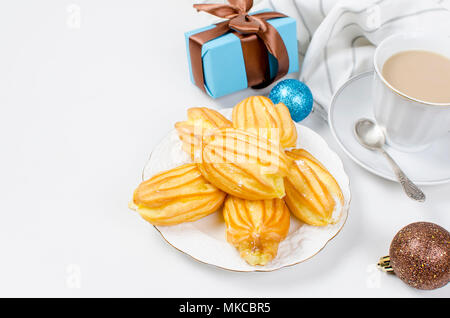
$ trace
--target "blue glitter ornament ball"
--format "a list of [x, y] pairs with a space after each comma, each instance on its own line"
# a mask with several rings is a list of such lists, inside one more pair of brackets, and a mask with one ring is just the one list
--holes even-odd
[[311, 113], [313, 105], [313, 97], [311, 92], [307, 85], [297, 80], [293, 79], [287, 79], [280, 82], [274, 86], [270, 93], [269, 97], [274, 104], [283, 103], [287, 106], [290, 112], [291, 116], [294, 121], [298, 122], [304, 119]]

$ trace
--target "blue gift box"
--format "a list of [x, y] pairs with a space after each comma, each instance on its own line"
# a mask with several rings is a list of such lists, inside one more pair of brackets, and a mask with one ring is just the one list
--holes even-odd
[[[205, 89], [210, 96], [216, 98], [244, 89], [248, 87], [247, 77], [246, 72], [241, 44], [241, 40], [235, 34], [229, 33], [205, 43], [202, 47], [202, 55]], [[299, 72], [296, 26], [295, 19], [288, 17], [267, 20], [278, 32], [283, 40], [288, 53], [289, 61], [289, 69], [288, 73]], [[185, 33], [188, 61], [191, 81], [195, 84], [192, 70], [189, 46], [189, 37], [195, 34], [214, 28], [216, 25], [211, 25]], [[276, 76], [277, 66], [277, 60], [270, 54], [268, 54], [268, 60], [271, 76], [272, 77]]]

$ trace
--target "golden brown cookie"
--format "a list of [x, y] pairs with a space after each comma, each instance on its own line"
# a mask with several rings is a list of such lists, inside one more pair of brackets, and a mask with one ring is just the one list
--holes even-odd
[[297, 131], [294, 123], [291, 118], [288, 108], [282, 103], [275, 105], [272, 102], [269, 98], [262, 96], [253, 96], [245, 99], [236, 105], [233, 109], [232, 121], [234, 128], [249, 130], [275, 142], [279, 142], [285, 148], [295, 147], [297, 140]]
[[220, 131], [220, 133], [212, 135], [210, 140], [203, 148], [202, 154], [203, 160], [199, 165], [200, 170], [206, 179], [220, 189], [227, 193], [243, 199], [254, 200], [260, 200], [284, 197], [285, 193], [284, 186], [283, 177], [287, 175], [290, 161], [281, 148], [268, 140], [250, 132], [238, 129], [227, 128]]
[[303, 149], [295, 149], [291, 151], [286, 151], [286, 154], [295, 161], [290, 170], [288, 175], [285, 179], [285, 184], [286, 194], [285, 201], [291, 212], [299, 219], [307, 224], [321, 226], [327, 225], [333, 222], [332, 215], [336, 205], [336, 200], [342, 205], [344, 204], [342, 191], [334, 178], [322, 164], [314, 157], [310, 153]]
[[204, 107], [195, 107], [188, 109], [187, 113], [188, 121], [176, 122], [175, 127], [183, 144], [182, 146], [184, 151], [191, 155], [191, 160], [196, 161], [200, 160], [202, 145], [208, 140], [208, 136], [214, 133], [217, 128], [226, 128], [232, 126], [231, 122], [218, 112], [215, 110]]
[[147, 221], [155, 225], [173, 225], [185, 222], [189, 222], [197, 220], [214, 212], [219, 209], [225, 198], [226, 194], [208, 182], [201, 174], [196, 164], [186, 164], [179, 167], [160, 173], [141, 183], [135, 191], [133, 197], [133, 201], [129, 206], [137, 211]]
[[237, 248], [242, 258], [251, 265], [265, 265], [274, 258], [276, 257], [279, 244], [287, 235], [289, 231], [290, 221], [290, 216], [289, 211], [283, 200], [279, 199], [250, 201], [242, 199], [232, 196], [228, 196], [224, 204], [223, 213], [227, 229], [227, 241]]

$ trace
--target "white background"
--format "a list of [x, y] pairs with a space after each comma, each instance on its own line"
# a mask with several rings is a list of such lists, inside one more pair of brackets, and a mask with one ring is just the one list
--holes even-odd
[[395, 277], [375, 270], [374, 265], [379, 257], [387, 254], [391, 240], [400, 228], [412, 222], [422, 220], [435, 222], [450, 229], [450, 185], [423, 187], [427, 195], [427, 204], [415, 203], [403, 195], [399, 185], [372, 175], [353, 163], [338, 147], [325, 123], [312, 115], [305, 123], [323, 136], [341, 157], [350, 179], [353, 197], [348, 221], [341, 233], [316, 256], [305, 263], [271, 273], [237, 273], [224, 271], [198, 263], [169, 246], [149, 224], [127, 208], [133, 190], [139, 183], [142, 169], [151, 151], [176, 122], [184, 118], [186, 109], [193, 106], [230, 107], [248, 92], [213, 101], [189, 82], [183, 32], [205, 25], [206, 18], [195, 14], [190, 1], [82, 0], [74, 2], [62, 0], [5, 0], [0, 3], [0, 244], [0, 296], [91, 296], [224, 297], [381, 296], [385, 297], [450, 296], [450, 287], [426, 292], [412, 289]]

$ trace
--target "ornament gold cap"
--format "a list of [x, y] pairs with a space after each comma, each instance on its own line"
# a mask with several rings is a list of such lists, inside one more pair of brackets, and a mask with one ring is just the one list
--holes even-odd
[[381, 257], [377, 265], [379, 268], [385, 272], [390, 273], [394, 273], [394, 271], [390, 263], [390, 256], [383, 256], [385, 257]]

